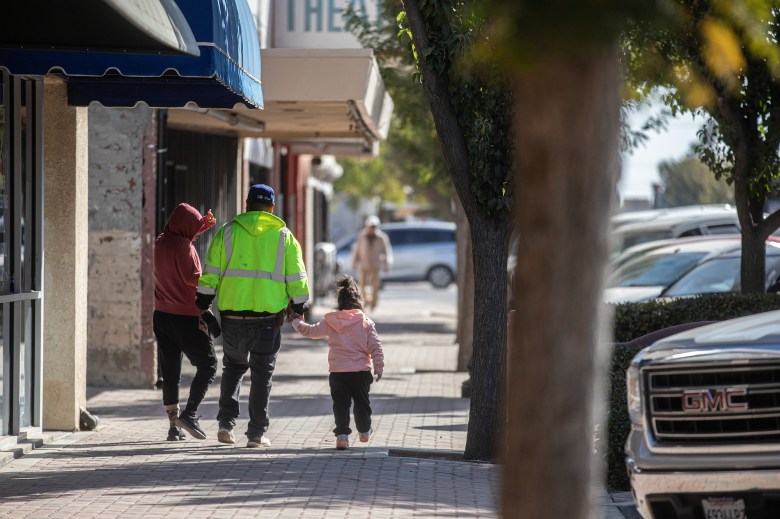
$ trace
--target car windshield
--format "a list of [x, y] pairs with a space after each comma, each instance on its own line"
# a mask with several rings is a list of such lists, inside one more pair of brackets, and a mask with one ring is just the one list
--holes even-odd
[[668, 286], [699, 262], [706, 255], [705, 251], [686, 253], [652, 254], [639, 258], [619, 268], [612, 277], [609, 284], [610, 287], [659, 286]]
[[740, 257], [716, 258], [700, 265], [684, 276], [667, 290], [663, 295], [672, 297], [679, 296], [687, 296], [708, 293], [719, 293], [739, 290]]

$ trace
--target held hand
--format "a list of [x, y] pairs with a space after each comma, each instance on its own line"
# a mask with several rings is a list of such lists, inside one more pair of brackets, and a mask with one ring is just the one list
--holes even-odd
[[377, 373], [375, 376], [376, 382], [379, 382], [381, 380], [382, 376], [382, 374], [381, 373]]
[[221, 334], [221, 327], [218, 320], [209, 309], [201, 314], [199, 322], [199, 328], [201, 325], [206, 327], [206, 330], [202, 330], [215, 338], [219, 337]]

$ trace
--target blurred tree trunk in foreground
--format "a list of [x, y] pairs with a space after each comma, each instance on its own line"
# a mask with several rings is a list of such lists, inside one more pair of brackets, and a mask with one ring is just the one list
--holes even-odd
[[509, 356], [507, 408], [509, 422], [504, 458], [503, 516], [520, 518], [575, 519], [594, 517], [595, 499], [601, 489], [602, 472], [593, 454], [594, 403], [600, 389], [602, 368], [608, 352], [601, 351], [608, 342], [601, 334], [605, 320], [602, 290], [607, 254], [608, 219], [619, 171], [618, 150], [620, 94], [620, 76], [616, 49], [601, 49], [573, 57], [551, 56], [531, 70], [516, 72], [513, 91], [516, 164], [515, 214], [520, 238], [515, 279], [515, 308]]

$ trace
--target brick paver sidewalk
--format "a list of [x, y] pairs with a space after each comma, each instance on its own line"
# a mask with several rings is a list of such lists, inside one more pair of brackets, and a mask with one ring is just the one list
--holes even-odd
[[[406, 456], [388, 456], [395, 449], [463, 450], [465, 443], [469, 401], [458, 397], [465, 374], [455, 372], [454, 315], [451, 305], [415, 304], [406, 297], [404, 285], [386, 288], [382, 304], [375, 316], [385, 351], [387, 368], [383, 380], [371, 388], [376, 433], [369, 444], [357, 444], [347, 452], [334, 450], [325, 343], [297, 337], [286, 327], [274, 381], [269, 434], [274, 446], [268, 449], [247, 449], [244, 436], [235, 447], [216, 443], [218, 378], [201, 408], [201, 422], [209, 437], [206, 441], [164, 442], [167, 427], [158, 390], [90, 390], [89, 409], [102, 419], [97, 432], [70, 434], [0, 468], [0, 515], [15, 518], [200, 517], [357, 517], [496, 517], [500, 470], [496, 465]], [[247, 382], [242, 388], [242, 416], [236, 432], [243, 433], [246, 423], [245, 399], [248, 392]], [[445, 292], [436, 297], [453, 298]]]

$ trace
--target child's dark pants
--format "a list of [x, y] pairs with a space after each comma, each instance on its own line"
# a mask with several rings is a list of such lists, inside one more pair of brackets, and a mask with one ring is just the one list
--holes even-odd
[[350, 426], [350, 408], [353, 401], [355, 422], [358, 432], [368, 432], [371, 427], [371, 410], [369, 396], [369, 392], [373, 379], [370, 371], [362, 371], [360, 372], [334, 372], [329, 374], [329, 380], [333, 405], [333, 410], [336, 426], [333, 433], [337, 436], [343, 434], [348, 435], [352, 433]]

